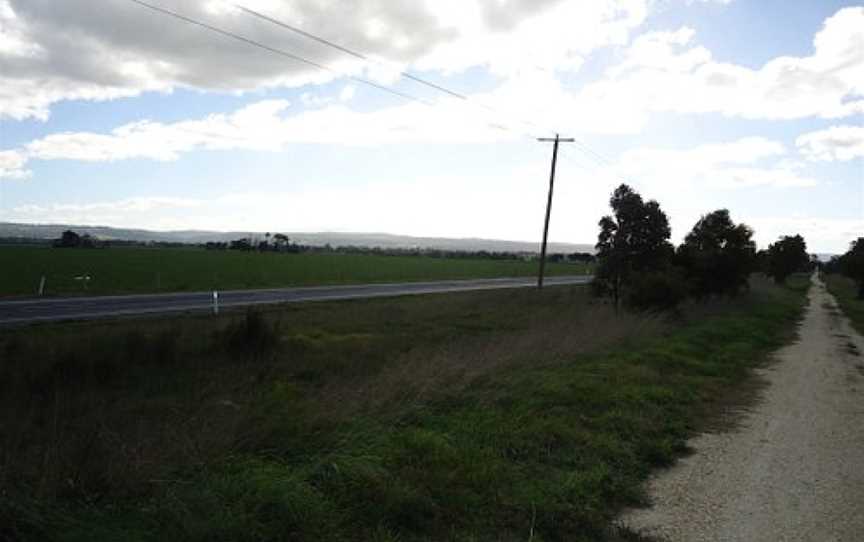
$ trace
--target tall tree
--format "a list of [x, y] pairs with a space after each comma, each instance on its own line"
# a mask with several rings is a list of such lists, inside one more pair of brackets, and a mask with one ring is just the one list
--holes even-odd
[[599, 223], [600, 229], [596, 246], [599, 264], [595, 277], [594, 286], [601, 293], [611, 295], [616, 306], [619, 304], [623, 290], [630, 284], [632, 274], [656, 270], [668, 265], [674, 252], [672, 245], [668, 242], [671, 232], [667, 217], [655, 200], [645, 202], [639, 194], [626, 184], [621, 184], [613, 193], [609, 203], [613, 213], [602, 218]]
[[741, 224], [736, 225], [731, 219], [727, 209], [719, 209], [700, 218], [677, 251], [676, 261], [685, 271], [692, 293], [698, 296], [725, 294], [734, 294], [747, 285], [749, 275], [754, 270], [756, 248], [752, 238], [753, 232], [748, 226]]
[[854, 280], [858, 286], [858, 299], [864, 300], [864, 237], [860, 237], [851, 243], [850, 248], [841, 258], [841, 269], [844, 274]]
[[806, 244], [802, 236], [796, 235], [794, 236], [785, 236], [779, 239], [776, 243], [769, 245], [768, 252], [768, 274], [779, 284], [783, 283], [789, 275], [795, 272], [806, 270], [809, 263], [809, 256], [806, 250]]

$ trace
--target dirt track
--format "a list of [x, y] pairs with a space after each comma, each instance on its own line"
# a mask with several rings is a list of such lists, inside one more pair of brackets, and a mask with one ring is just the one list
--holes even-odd
[[799, 331], [799, 341], [776, 352], [776, 363], [760, 373], [768, 382], [759, 402], [733, 432], [700, 435], [689, 443], [696, 452], [650, 482], [649, 491], [655, 505], [648, 509], [631, 511], [622, 518], [622, 523], [646, 535], [672, 541], [864, 541], [864, 340], [851, 327], [822, 283], [814, 277], [806, 316]]

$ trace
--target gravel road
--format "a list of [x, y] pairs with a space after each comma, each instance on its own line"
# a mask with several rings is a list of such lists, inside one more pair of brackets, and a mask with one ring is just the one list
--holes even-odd
[[864, 541], [864, 339], [853, 330], [822, 282], [814, 276], [806, 316], [800, 327], [798, 341], [776, 352], [776, 363], [759, 373], [768, 381], [760, 399], [734, 431], [718, 434], [703, 434], [689, 442], [695, 452], [648, 483], [654, 507], [627, 512], [620, 522], [644, 535], [672, 541]]

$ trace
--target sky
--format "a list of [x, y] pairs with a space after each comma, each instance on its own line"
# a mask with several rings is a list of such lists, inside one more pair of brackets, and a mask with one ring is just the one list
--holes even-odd
[[[404, 235], [539, 240], [542, 233], [552, 146], [536, 139], [558, 133], [577, 142], [561, 144], [549, 236], [551, 241], [594, 244], [612, 190], [625, 181], [669, 214], [676, 243], [704, 213], [727, 207], [735, 221], [750, 225], [761, 248], [783, 235], [803, 234], [811, 252], [839, 253], [864, 232], [864, 4], [826, 0], [339, 0], [145, 0], [152, 5], [211, 26], [206, 28], [130, 0], [0, 0], [0, 221], [99, 225], [167, 230], [190, 229], [302, 232], [384, 232]], [[351, 53], [299, 34], [273, 20], [334, 43]]]

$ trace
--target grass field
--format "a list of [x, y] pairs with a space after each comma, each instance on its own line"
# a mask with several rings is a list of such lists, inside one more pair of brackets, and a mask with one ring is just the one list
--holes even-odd
[[[534, 262], [469, 259], [441, 259], [425, 257], [310, 253], [296, 254], [156, 248], [59, 249], [41, 247], [0, 247], [0, 296], [32, 295], [37, 291], [41, 275], [46, 277], [45, 294], [102, 294], [195, 291], [333, 284], [529, 276], [537, 273], [538, 264]], [[582, 266], [563, 264], [548, 264], [548, 274], [582, 274], [586, 269]], [[87, 282], [74, 278], [89, 275], [92, 279]]]
[[860, 333], [864, 334], [864, 300], [857, 299], [857, 288], [853, 280], [847, 277], [837, 274], [828, 274], [823, 276], [829, 292], [834, 295], [844, 313], [851, 321], [853, 325]]
[[430, 541], [435, 540], [639, 540], [633, 533], [616, 532], [610, 524], [621, 507], [644, 503], [642, 483], [653, 469], [668, 465], [685, 452], [685, 438], [713, 422], [724, 404], [740, 396], [751, 369], [791, 337], [803, 306], [806, 277], [793, 277], [783, 289], [758, 278], [747, 296], [688, 306], [672, 316], [620, 313], [590, 298], [587, 287], [556, 287], [542, 291], [496, 291], [290, 306], [217, 317], [185, 316], [167, 321], [77, 323], [0, 331], [0, 529], [0, 540], [112, 541], [179, 540], [206, 541], [310, 540]]

